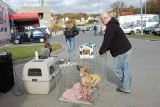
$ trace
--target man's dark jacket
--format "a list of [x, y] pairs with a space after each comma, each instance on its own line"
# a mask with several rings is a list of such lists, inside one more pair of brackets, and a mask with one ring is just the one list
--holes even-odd
[[110, 50], [111, 55], [114, 57], [118, 55], [122, 54], [130, 50], [132, 46], [131, 45], [129, 41], [125, 35], [123, 31], [119, 25], [119, 22], [114, 18], [112, 18], [108, 23], [106, 26], [106, 30], [104, 36], [103, 42], [101, 47], [100, 48], [99, 53], [100, 55], [104, 53], [109, 50]]

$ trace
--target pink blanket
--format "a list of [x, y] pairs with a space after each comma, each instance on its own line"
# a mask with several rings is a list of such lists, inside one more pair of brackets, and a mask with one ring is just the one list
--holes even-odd
[[63, 94], [63, 98], [67, 99], [68, 100], [76, 101], [82, 99], [82, 93], [83, 91], [81, 86], [80, 83], [76, 83], [78, 84], [74, 84], [73, 88], [69, 89], [66, 89], [64, 93]]

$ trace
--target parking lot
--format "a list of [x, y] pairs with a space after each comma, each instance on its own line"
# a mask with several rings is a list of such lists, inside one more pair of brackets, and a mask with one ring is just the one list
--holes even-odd
[[[116, 89], [118, 85], [119, 87], [119, 82], [112, 70], [112, 67], [113, 59], [108, 51], [107, 56], [106, 65], [107, 67], [106, 72], [104, 72], [105, 79], [107, 80], [107, 84], [102, 93], [97, 101], [95, 101], [95, 105], [91, 105], [94, 107], [149, 107], [159, 107], [160, 103], [160, 77], [160, 71], [159, 73], [160, 67], [160, 56], [159, 58], [160, 52], [159, 48], [160, 44], [160, 41], [156, 41], [144, 40], [129, 38], [131, 39], [129, 39], [133, 47], [130, 62], [131, 67], [132, 85], [132, 92], [129, 94], [122, 93], [116, 92]], [[15, 80], [15, 84], [12, 90], [5, 94], [1, 93], [0, 96], [0, 107], [88, 107], [89, 105], [84, 104], [63, 102], [58, 100], [57, 97], [57, 87], [51, 91], [51, 93], [47, 95], [36, 95], [28, 94], [25, 89], [23, 84], [22, 77], [23, 69], [25, 62], [22, 62], [24, 63], [14, 65], [14, 71], [16, 74]], [[80, 33], [76, 38], [76, 48], [78, 52], [79, 48], [79, 46], [86, 42], [91, 42], [97, 44], [99, 50], [99, 48], [103, 39], [103, 36], [93, 36], [94, 32], [93, 31], [89, 31], [84, 34], [81, 31]], [[65, 40], [64, 35], [60, 35], [52, 37], [47, 41], [50, 42], [56, 42], [61, 43], [66, 49], [66, 44]], [[65, 50], [58, 54], [55, 54], [58, 56], [65, 55], [67, 51]]]

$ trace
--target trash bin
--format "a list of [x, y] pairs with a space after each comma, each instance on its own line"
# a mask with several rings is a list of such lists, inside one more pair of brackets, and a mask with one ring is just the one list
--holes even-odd
[[23, 80], [26, 91], [31, 94], [49, 94], [51, 91], [56, 85], [58, 79], [57, 78], [59, 77], [60, 73], [58, 69], [58, 63], [56, 63], [56, 57], [50, 57], [46, 59], [42, 59], [36, 60], [34, 59], [28, 62], [24, 65], [23, 72], [23, 76], [22, 80]]

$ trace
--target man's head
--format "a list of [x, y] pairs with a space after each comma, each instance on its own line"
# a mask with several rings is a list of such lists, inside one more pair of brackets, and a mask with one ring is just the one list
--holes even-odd
[[108, 23], [111, 19], [113, 17], [111, 17], [109, 12], [102, 12], [100, 16], [100, 18], [103, 24], [106, 24], [104, 25], [108, 24]]

